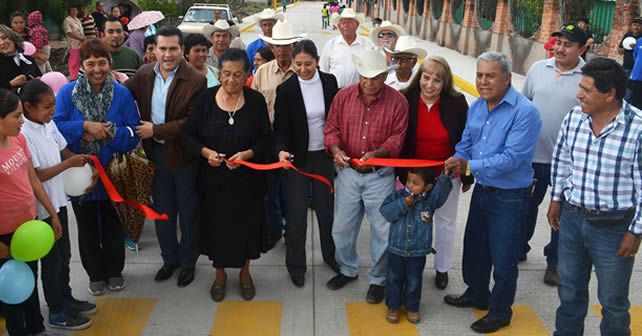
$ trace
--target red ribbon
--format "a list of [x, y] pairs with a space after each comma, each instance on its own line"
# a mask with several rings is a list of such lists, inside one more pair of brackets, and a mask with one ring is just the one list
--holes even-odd
[[370, 158], [366, 160], [362, 161], [362, 160], [353, 158], [350, 161], [351, 164], [358, 167], [363, 166], [377, 166], [390, 167], [411, 168], [432, 167], [439, 166], [443, 166], [445, 162], [440, 161], [417, 159], [384, 158]]
[[284, 168], [288, 167], [303, 175], [317, 180], [325, 184], [329, 187], [331, 193], [335, 193], [332, 184], [328, 179], [323, 176], [315, 174], [308, 173], [298, 169], [290, 162], [279, 162], [267, 164], [261, 164], [253, 163], [241, 160], [230, 160], [223, 158], [224, 162], [230, 163], [239, 164], [255, 170], [270, 170]]
[[91, 155], [90, 158], [91, 158], [108, 195], [111, 201], [118, 203], [124, 203], [130, 206], [132, 206], [138, 209], [143, 213], [146, 218], [157, 220], [167, 220], [170, 218], [165, 214], [159, 214], [149, 207], [134, 200], [126, 200], [121, 196], [112, 183], [106, 173], [102, 165], [96, 156]]

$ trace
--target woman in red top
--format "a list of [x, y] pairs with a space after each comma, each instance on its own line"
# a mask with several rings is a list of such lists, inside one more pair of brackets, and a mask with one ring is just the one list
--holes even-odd
[[[406, 95], [409, 105], [408, 129], [400, 157], [436, 160], [445, 160], [454, 154], [456, 144], [460, 141], [466, 122], [468, 105], [464, 96], [453, 88], [453, 79], [451, 70], [445, 58], [435, 56], [425, 60], [421, 67], [420, 72], [413, 80], [407, 89], [402, 92]], [[435, 286], [440, 289], [446, 288], [448, 284], [448, 271], [451, 265], [455, 232], [460, 182], [453, 181], [453, 189], [446, 203], [436, 211], [433, 218], [435, 231], [433, 242], [433, 246], [436, 251], [434, 264], [436, 271]], [[467, 191], [472, 183], [472, 179], [463, 181], [462, 191]], [[405, 183], [405, 171], [399, 170], [398, 177]], [[438, 167], [436, 173], [439, 174], [443, 168]]]
[[[18, 227], [25, 222], [36, 218], [36, 199], [41, 202], [50, 215], [56, 239], [61, 238], [62, 228], [56, 211], [51, 204], [42, 184], [33, 167], [29, 150], [25, 138], [20, 132], [23, 123], [22, 108], [19, 97], [5, 89], [0, 89], [0, 210], [0, 263], [0, 267], [10, 258], [9, 245], [13, 234]], [[40, 312], [37, 287], [24, 303], [14, 305], [5, 303], [5, 315], [7, 332], [11, 335], [39, 334], [45, 330]], [[37, 280], [37, 261], [28, 263]]]

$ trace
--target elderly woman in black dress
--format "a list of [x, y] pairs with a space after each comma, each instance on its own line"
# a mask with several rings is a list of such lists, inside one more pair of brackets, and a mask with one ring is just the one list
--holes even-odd
[[256, 293], [249, 269], [249, 260], [260, 258], [261, 229], [265, 218], [263, 200], [265, 192], [264, 175], [260, 172], [225, 160], [241, 160], [258, 163], [273, 161], [272, 152], [271, 129], [264, 97], [257, 91], [243, 87], [250, 71], [246, 53], [242, 49], [230, 48], [220, 58], [221, 68], [220, 77], [221, 85], [207, 89], [200, 97], [186, 125], [183, 141], [186, 148], [191, 154], [201, 159], [201, 169], [198, 182], [203, 202], [200, 231], [200, 249], [202, 254], [208, 255], [216, 269], [216, 277], [210, 291], [212, 299], [217, 302], [224, 299], [227, 276], [224, 268], [241, 268], [239, 277], [242, 297], [250, 301]]

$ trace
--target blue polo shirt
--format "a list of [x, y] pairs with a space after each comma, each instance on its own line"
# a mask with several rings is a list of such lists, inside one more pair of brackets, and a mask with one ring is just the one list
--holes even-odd
[[538, 137], [542, 123], [539, 112], [535, 105], [515, 90], [511, 85], [501, 100], [490, 112], [486, 101], [479, 97], [469, 108], [468, 117], [461, 141], [455, 147], [455, 157], [469, 160], [470, 169], [479, 184], [505, 189], [527, 188], [532, 182], [533, 175], [532, 162]]
[[634, 60], [634, 64], [633, 69], [632, 69], [630, 78], [631, 80], [642, 81], [642, 38], [638, 38], [635, 47], [633, 51]]

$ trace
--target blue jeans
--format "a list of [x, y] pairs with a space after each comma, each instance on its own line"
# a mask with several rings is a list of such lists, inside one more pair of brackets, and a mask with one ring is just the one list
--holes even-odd
[[[464, 295], [469, 297], [477, 304], [491, 306], [488, 315], [504, 321], [510, 320], [512, 316], [512, 306], [514, 299], [518, 274], [518, 261], [523, 245], [522, 230], [524, 226], [524, 214], [528, 205], [528, 189], [515, 189], [489, 190], [477, 183], [473, 192], [464, 240], [463, 265], [463, 272], [464, 282], [469, 286]], [[491, 270], [495, 284], [491, 293], [489, 289]]]
[[[196, 182], [198, 170], [198, 161], [196, 160], [184, 166], [176, 168], [170, 168], [167, 161], [164, 145], [154, 142], [152, 149], [152, 161], [156, 164], [156, 169], [152, 187], [152, 191], [155, 210], [161, 213], [166, 213], [169, 217], [169, 221], [155, 220], [155, 227], [163, 261], [165, 265], [179, 265], [184, 268], [193, 268], [199, 255], [198, 244], [198, 232], [200, 216], [199, 197], [196, 186]], [[180, 217], [180, 244], [177, 235], [177, 217]]]
[[369, 280], [371, 284], [380, 285], [385, 285], [386, 265], [385, 253], [387, 246], [389, 230], [390, 225], [379, 212], [379, 208], [387, 196], [394, 191], [394, 172], [392, 168], [382, 168], [373, 173], [362, 174], [351, 168], [346, 168], [338, 171], [335, 181], [335, 194], [334, 219], [332, 233], [336, 249], [335, 256], [341, 272], [344, 276], [354, 277], [358, 275], [359, 267], [359, 258], [356, 247], [359, 232], [365, 214], [367, 214], [370, 225], [370, 252], [373, 265], [369, 270]]
[[[72, 299], [72, 291], [69, 285], [70, 281], [70, 263], [71, 253], [68, 223], [67, 207], [61, 207], [58, 214], [63, 231], [62, 237], [55, 242], [51, 250], [46, 256], [41, 259], [42, 283], [44, 295], [48, 306], [50, 315], [63, 312], [65, 303]], [[51, 217], [44, 220], [51, 225]]]
[[629, 286], [635, 258], [623, 258], [616, 256], [622, 237], [628, 230], [630, 221], [620, 223], [607, 227], [599, 227], [588, 223], [580, 209], [565, 202], [562, 207], [560, 222], [559, 262], [558, 269], [560, 280], [558, 287], [560, 305], [556, 313], [556, 328], [555, 335], [563, 336], [568, 335], [583, 335], [584, 320], [587, 313], [589, 298], [588, 286], [593, 265], [598, 281], [598, 298], [602, 306], [602, 313], [603, 317], [600, 324], [601, 335], [630, 335], [629, 294]]
[[422, 289], [422, 278], [427, 256], [415, 257], [405, 257], [389, 252], [387, 252], [388, 266], [386, 280], [386, 307], [393, 309], [399, 309], [403, 304], [409, 312], [418, 312], [420, 304]]
[[[537, 179], [533, 194], [529, 199], [529, 204], [527, 218], [525, 222], [526, 226], [524, 231], [525, 235], [524, 242], [524, 246], [522, 251], [522, 255], [526, 255], [531, 249], [529, 242], [533, 235], [535, 230], [538, 214], [538, 207], [542, 202], [550, 185], [550, 178], [551, 164], [533, 163], [532, 165], [534, 172], [534, 178]], [[550, 237], [550, 241], [544, 248], [544, 254], [547, 259], [547, 264], [550, 266], [557, 267], [558, 259], [557, 252], [559, 237], [559, 232], [551, 229]]]

